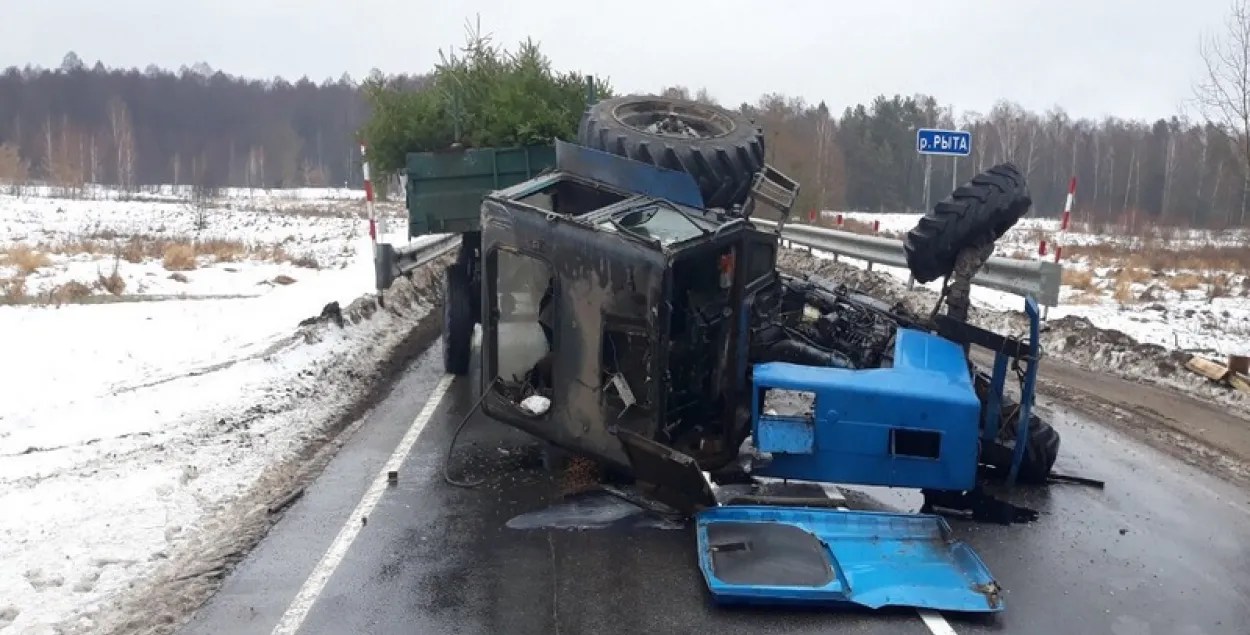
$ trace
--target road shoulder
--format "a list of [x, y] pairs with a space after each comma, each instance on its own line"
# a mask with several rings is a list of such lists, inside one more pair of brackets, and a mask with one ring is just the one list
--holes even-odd
[[[1072, 363], [1053, 359], [1043, 359], [1038, 390], [1044, 395], [1062, 401], [1101, 422], [1108, 422], [1146, 444], [1246, 489], [1250, 489], [1250, 422], [1214, 403], [1203, 401], [1167, 387], [1135, 382], [1083, 368]], [[983, 363], [993, 363], [988, 353], [974, 353], [974, 360]]]

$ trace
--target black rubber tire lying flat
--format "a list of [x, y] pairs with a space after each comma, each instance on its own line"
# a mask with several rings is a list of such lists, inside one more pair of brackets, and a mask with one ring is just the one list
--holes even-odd
[[469, 371], [474, 323], [468, 275], [464, 267], [458, 264], [452, 264], [446, 268], [443, 283], [443, 351], [445, 372], [459, 376], [466, 375]]
[[1003, 163], [975, 176], [928, 212], [907, 235], [904, 242], [905, 255], [909, 270], [917, 282], [924, 283], [949, 275], [954, 268], [957, 255], [966, 248], [980, 248], [997, 241], [1030, 209], [1032, 203], [1025, 178], [1013, 163]]
[[[671, 170], [688, 172], [699, 186], [706, 207], [727, 209], [746, 201], [754, 174], [764, 167], [765, 149], [762, 131], [741, 113], [693, 101], [649, 96], [627, 96], [602, 101], [588, 108], [579, 124], [579, 144]], [[647, 130], [648, 126], [660, 122], [670, 113], [701, 136], [683, 136]]]

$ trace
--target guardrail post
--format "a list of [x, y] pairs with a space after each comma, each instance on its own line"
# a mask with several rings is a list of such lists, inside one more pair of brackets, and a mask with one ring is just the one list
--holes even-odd
[[375, 285], [377, 292], [377, 299], [379, 306], [385, 306], [384, 299], [384, 291], [390, 287], [394, 280], [393, 264], [396, 258], [395, 249], [390, 243], [377, 243], [375, 249], [374, 271], [375, 275]]

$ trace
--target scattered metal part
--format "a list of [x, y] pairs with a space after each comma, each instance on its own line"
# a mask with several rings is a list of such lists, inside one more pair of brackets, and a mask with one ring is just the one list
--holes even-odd
[[977, 522], [991, 522], [1005, 525], [1035, 522], [1040, 516], [1039, 512], [1029, 508], [1012, 504], [994, 497], [983, 490], [979, 489], [967, 492], [954, 492], [930, 490], [923, 490], [925, 500], [920, 513], [961, 516]]
[[1052, 472], [1048, 478], [1048, 482], [1061, 483], [1068, 483], [1088, 486], [1100, 489], [1104, 489], [1106, 484], [1105, 481], [1084, 477], [1063, 474]]
[[304, 495], [305, 489], [301, 487], [291, 492], [290, 492], [269, 506], [267, 510], [269, 514], [276, 514], [286, 509]]

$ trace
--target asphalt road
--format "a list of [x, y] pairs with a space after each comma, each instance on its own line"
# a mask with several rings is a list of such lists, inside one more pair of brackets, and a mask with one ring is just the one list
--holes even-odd
[[[444, 483], [440, 471], [451, 433], [476, 399], [475, 381], [453, 381], [399, 468], [398, 483], [385, 489], [364, 523], [352, 514], [442, 380], [440, 351], [437, 346], [402, 379], [315, 483], [182, 631], [182, 635], [271, 634], [285, 615], [296, 618], [285, 632], [307, 635], [389, 634], [670, 633], [875, 633], [897, 635], [948, 633], [942, 623], [926, 624], [914, 612], [731, 610], [712, 607], [695, 563], [693, 530], [640, 526], [635, 516], [598, 530], [512, 529], [505, 525], [519, 515], [544, 509], [560, 499], [564, 475], [543, 470], [532, 440], [480, 417], [469, 423], [453, 455], [453, 471], [461, 478], [487, 477], [477, 489], [459, 489]], [[953, 633], [1243, 635], [1250, 620], [1250, 495], [1055, 403], [1042, 403], [1063, 436], [1059, 471], [1107, 480], [1106, 490], [1066, 485], [1024, 492], [1015, 500], [1044, 512], [1035, 524], [1006, 527], [951, 521], [956, 533], [975, 548], [1006, 590], [1007, 611], [992, 618], [944, 616]], [[918, 495], [873, 490], [851, 493], [851, 499], [865, 505], [905, 509], [918, 507]], [[358, 532], [335, 566], [319, 565], [346, 526]]]

